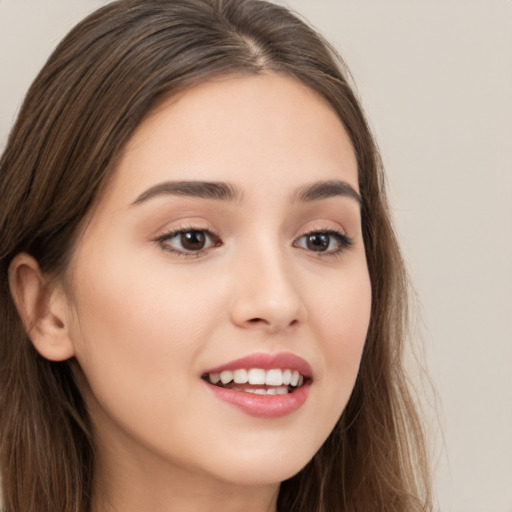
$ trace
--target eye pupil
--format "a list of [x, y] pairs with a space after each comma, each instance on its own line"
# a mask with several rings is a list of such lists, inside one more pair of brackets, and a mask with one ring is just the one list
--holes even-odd
[[327, 234], [315, 233], [317, 234], [312, 234], [307, 237], [307, 248], [311, 250], [319, 252], [324, 251], [328, 249], [330, 240], [330, 236]]
[[189, 250], [200, 250], [204, 248], [206, 241], [206, 237], [204, 232], [200, 231], [192, 230], [194, 231], [189, 231], [182, 233], [181, 238], [181, 242], [184, 249]]

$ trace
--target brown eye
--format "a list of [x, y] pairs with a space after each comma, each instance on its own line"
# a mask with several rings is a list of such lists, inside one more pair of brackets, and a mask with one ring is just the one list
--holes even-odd
[[318, 252], [323, 252], [329, 249], [330, 242], [331, 236], [327, 234], [321, 233], [315, 233], [306, 236], [306, 247], [310, 250]]
[[220, 239], [213, 233], [205, 229], [180, 229], [164, 235], [160, 237], [156, 240], [164, 250], [182, 255], [198, 255], [210, 248], [221, 245]]
[[205, 233], [202, 231], [198, 231], [194, 230], [181, 233], [180, 237], [181, 245], [185, 250], [194, 251], [200, 250], [204, 249], [207, 239]]
[[336, 255], [341, 253], [352, 245], [351, 239], [342, 233], [334, 230], [325, 231], [311, 232], [301, 236], [292, 244], [296, 247], [317, 253], [328, 255]]

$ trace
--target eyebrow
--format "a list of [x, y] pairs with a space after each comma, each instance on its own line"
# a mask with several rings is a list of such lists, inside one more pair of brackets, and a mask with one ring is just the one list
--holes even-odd
[[347, 182], [340, 180], [330, 180], [328, 181], [316, 182], [312, 184], [300, 187], [294, 194], [292, 198], [292, 202], [308, 202], [340, 196], [348, 197], [354, 199], [361, 205], [362, 203], [362, 199], [359, 193]]
[[[243, 192], [238, 188], [231, 184], [223, 182], [193, 181], [167, 181], [151, 187], [136, 198], [132, 205], [138, 205], [156, 197], [169, 195], [226, 201], [239, 202], [243, 202]], [[358, 204], [362, 204], [362, 199], [358, 192], [347, 182], [340, 180], [328, 180], [302, 186], [297, 189], [292, 196], [292, 202], [310, 202], [340, 196], [348, 197], [356, 200]]]
[[172, 182], [165, 182], [155, 185], [139, 195], [132, 205], [136, 205], [147, 201], [155, 197], [163, 195], [171, 195], [229, 201], [241, 201], [242, 197], [242, 192], [231, 184], [220, 182], [192, 181], [174, 181]]

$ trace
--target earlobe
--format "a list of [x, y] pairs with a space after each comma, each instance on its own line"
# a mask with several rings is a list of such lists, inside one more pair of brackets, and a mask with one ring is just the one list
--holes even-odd
[[21, 253], [14, 258], [9, 267], [9, 284], [11, 293], [28, 335], [37, 351], [45, 358], [54, 361], [64, 361], [74, 356], [74, 347], [69, 334], [67, 315], [67, 303], [62, 290], [57, 288], [50, 290], [47, 279], [42, 273], [36, 260], [28, 254]]

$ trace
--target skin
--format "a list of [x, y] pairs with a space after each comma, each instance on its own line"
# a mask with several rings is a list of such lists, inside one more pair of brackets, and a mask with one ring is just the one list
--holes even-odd
[[[279, 483], [299, 471], [322, 445], [344, 409], [356, 379], [370, 315], [371, 291], [361, 230], [360, 208], [356, 198], [344, 194], [307, 201], [297, 200], [298, 190], [317, 182], [341, 180], [358, 192], [356, 157], [346, 132], [332, 108], [313, 91], [291, 78], [274, 74], [229, 78], [204, 83], [165, 101], [143, 121], [127, 146], [109, 186], [92, 213], [65, 275], [69, 287], [55, 287], [48, 305], [54, 336], [44, 335], [45, 322], [31, 332], [35, 346], [44, 356], [54, 360], [76, 357], [98, 449], [93, 511], [261, 511], [274, 510]], [[309, 397], [300, 409], [282, 418], [255, 418], [213, 396], [201, 378], [205, 370], [254, 353], [290, 352], [307, 360], [314, 372]], [[225, 182], [238, 189], [237, 200], [209, 199], [164, 193], [136, 202], [152, 186], [175, 180]], [[29, 318], [45, 280], [28, 257], [16, 260], [13, 281]], [[184, 251], [180, 236], [162, 238], [171, 231], [193, 229], [216, 233], [202, 251]], [[311, 250], [306, 233], [327, 233], [328, 250]], [[331, 230], [351, 239], [351, 247], [343, 247]]]

